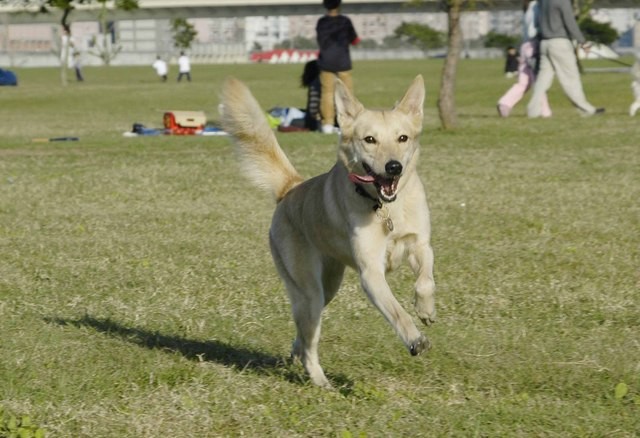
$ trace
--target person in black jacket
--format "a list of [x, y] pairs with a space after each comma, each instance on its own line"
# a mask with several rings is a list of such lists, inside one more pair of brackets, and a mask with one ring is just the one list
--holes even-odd
[[320, 109], [321, 87], [319, 76], [320, 72], [317, 60], [313, 60], [306, 63], [301, 79], [301, 85], [307, 89], [307, 103], [305, 113], [305, 127], [311, 131], [320, 131]]
[[336, 76], [353, 92], [353, 87], [351, 73], [352, 66], [349, 47], [358, 43], [359, 39], [351, 21], [348, 17], [339, 13], [340, 0], [323, 0], [323, 5], [327, 10], [327, 14], [318, 20], [316, 28], [317, 39], [319, 50], [318, 65], [320, 69], [321, 99], [322, 133], [335, 133], [334, 83]]

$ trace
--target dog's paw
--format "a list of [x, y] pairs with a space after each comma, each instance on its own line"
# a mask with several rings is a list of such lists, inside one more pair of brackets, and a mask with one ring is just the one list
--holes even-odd
[[416, 356], [428, 350], [431, 346], [429, 341], [426, 336], [422, 335], [410, 345], [409, 350], [412, 356]]
[[436, 322], [436, 314], [435, 303], [433, 298], [426, 298], [422, 299], [416, 299], [414, 307], [418, 317], [425, 325], [429, 326]]
[[314, 364], [309, 362], [304, 364], [308, 374], [311, 381], [314, 385], [324, 389], [333, 389], [333, 387], [325, 375], [324, 372], [319, 364]]
[[418, 316], [424, 325], [429, 326], [436, 322], [436, 314], [435, 310], [430, 314], [422, 314], [418, 313]]
[[333, 390], [334, 388], [327, 378], [323, 376], [323, 378], [317, 379], [312, 379], [312, 383], [317, 386], [323, 389], [328, 390]]

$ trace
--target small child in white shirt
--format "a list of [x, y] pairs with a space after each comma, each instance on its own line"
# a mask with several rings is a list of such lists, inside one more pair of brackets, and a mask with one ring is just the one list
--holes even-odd
[[167, 63], [159, 56], [158, 55], [152, 66], [155, 70], [157, 74], [162, 80], [164, 82], [166, 82], [167, 78], [168, 70]]
[[179, 83], [184, 75], [187, 79], [191, 83], [190, 66], [190, 61], [188, 57], [184, 52], [180, 52], [180, 57], [178, 58], [179, 72], [177, 80]]

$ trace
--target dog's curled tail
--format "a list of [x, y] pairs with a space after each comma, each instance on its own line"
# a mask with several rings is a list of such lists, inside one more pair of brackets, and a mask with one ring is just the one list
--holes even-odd
[[280, 147], [262, 109], [245, 84], [234, 78], [228, 78], [224, 84], [222, 94], [221, 117], [223, 129], [233, 137], [240, 160], [243, 172], [258, 187], [271, 191], [276, 201], [280, 201], [288, 191], [303, 181]]

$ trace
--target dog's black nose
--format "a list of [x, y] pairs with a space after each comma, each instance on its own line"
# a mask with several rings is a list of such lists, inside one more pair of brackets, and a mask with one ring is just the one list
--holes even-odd
[[392, 161], [387, 162], [385, 166], [385, 168], [386, 172], [390, 175], [398, 175], [402, 173], [403, 167], [401, 163], [395, 160], [390, 160]]

